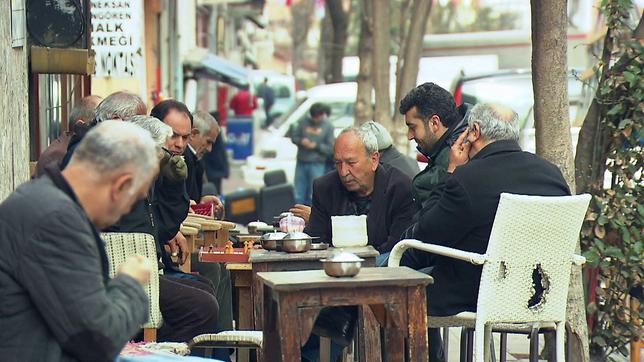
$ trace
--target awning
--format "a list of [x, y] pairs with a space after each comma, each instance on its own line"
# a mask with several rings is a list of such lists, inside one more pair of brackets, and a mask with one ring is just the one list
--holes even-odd
[[203, 78], [224, 82], [239, 88], [245, 89], [249, 89], [249, 79], [250, 71], [243, 67], [211, 53], [204, 52], [202, 48], [190, 52], [184, 61], [184, 65], [186, 72], [186, 77]]

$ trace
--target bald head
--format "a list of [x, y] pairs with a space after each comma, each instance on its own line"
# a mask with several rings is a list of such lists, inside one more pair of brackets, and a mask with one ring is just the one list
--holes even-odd
[[96, 108], [96, 118], [98, 122], [114, 119], [128, 120], [130, 118], [135, 115], [147, 115], [147, 106], [138, 95], [124, 91], [120, 91], [111, 94], [102, 101]]
[[97, 105], [101, 102], [102, 98], [98, 96], [94, 95], [90, 95], [79, 100], [74, 106], [70, 112], [68, 120], [68, 129], [71, 133], [76, 131], [76, 127], [79, 123], [83, 124], [87, 124], [94, 119], [96, 113], [96, 109]]

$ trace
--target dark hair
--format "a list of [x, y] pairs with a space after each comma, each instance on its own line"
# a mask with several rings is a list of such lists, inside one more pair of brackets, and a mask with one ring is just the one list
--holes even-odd
[[193, 117], [191, 113], [185, 104], [176, 100], [172, 99], [169, 99], [159, 102], [151, 111], [149, 115], [163, 121], [170, 111], [173, 110], [184, 113], [189, 117], [191, 127], [193, 127]]
[[211, 111], [210, 114], [217, 122], [221, 122], [220, 119], [220, 114], [218, 110], [214, 110], [216, 111]]
[[403, 115], [408, 112], [411, 108], [416, 107], [419, 114], [423, 119], [427, 120], [434, 115], [438, 116], [445, 127], [450, 127], [455, 124], [458, 119], [456, 109], [456, 105], [453, 96], [448, 91], [433, 83], [428, 82], [418, 86], [410, 91], [400, 102], [399, 111]]
[[331, 111], [330, 107], [325, 104], [321, 103], [316, 103], [311, 106], [311, 107], [309, 112], [311, 117], [316, 117], [320, 115], [325, 113], [330, 116]]

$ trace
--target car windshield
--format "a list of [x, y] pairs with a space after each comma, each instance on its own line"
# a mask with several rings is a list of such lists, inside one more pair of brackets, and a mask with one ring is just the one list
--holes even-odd
[[286, 120], [297, 110], [300, 105], [306, 101], [307, 97], [303, 97], [300, 99], [296, 100], [296, 101], [288, 111], [283, 114], [273, 122], [272, 127], [279, 128], [283, 125]]
[[[533, 90], [531, 77], [529, 73], [527, 74], [505, 76], [495, 76], [465, 81], [462, 86], [462, 95], [463, 102], [472, 103], [499, 102], [511, 108], [516, 111], [519, 117], [519, 128], [532, 127]], [[570, 108], [570, 118], [571, 122], [575, 122], [582, 108], [582, 100], [583, 94], [582, 90], [583, 82], [577, 79], [573, 74], [568, 77], [568, 88]]]

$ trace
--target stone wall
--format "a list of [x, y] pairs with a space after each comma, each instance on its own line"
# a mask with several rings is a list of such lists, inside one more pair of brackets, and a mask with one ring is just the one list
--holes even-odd
[[29, 178], [29, 127], [28, 100], [28, 70], [26, 52], [25, 48], [11, 48], [11, 16], [10, 1], [0, 1], [0, 150], [0, 201], [5, 199], [16, 187]]

